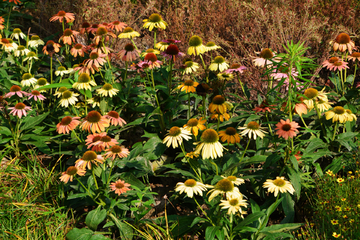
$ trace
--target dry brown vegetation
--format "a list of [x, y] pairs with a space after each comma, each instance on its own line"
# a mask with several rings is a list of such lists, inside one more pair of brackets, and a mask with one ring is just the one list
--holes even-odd
[[[356, 0], [287, 0], [283, 1], [277, 0], [249, 0], [245, 1], [231, 0], [160, 0], [156, 1], [134, 0], [107, 0], [99, 1], [91, 0], [71, 1], [37, 0], [37, 8], [34, 13], [43, 29], [36, 30], [45, 37], [54, 32], [55, 23], [49, 23], [48, 19], [59, 10], [63, 10], [76, 13], [77, 17], [75, 28], [85, 21], [92, 23], [100, 23], [118, 20], [126, 23], [137, 31], [141, 33], [141, 37], [135, 40], [142, 49], [152, 47], [153, 35], [146, 30], [142, 29], [142, 20], [147, 18], [151, 14], [155, 12], [161, 14], [169, 26], [166, 30], [158, 33], [158, 39], [164, 39], [171, 38], [181, 40], [183, 52], [187, 49], [187, 41], [194, 34], [201, 36], [205, 42], [212, 41], [224, 48], [217, 53], [223, 55], [231, 62], [239, 62], [250, 68], [249, 74], [245, 75], [243, 80], [251, 86], [258, 89], [261, 73], [252, 66], [251, 57], [263, 48], [268, 47], [277, 52], [284, 51], [283, 46], [287, 41], [300, 42], [305, 42], [305, 46], [309, 47], [307, 57], [313, 57], [320, 64], [329, 54], [330, 47], [329, 42], [340, 32], [348, 32], [356, 44], [358, 40], [358, 31], [360, 11], [360, 3]], [[60, 32], [60, 26], [56, 26]]]

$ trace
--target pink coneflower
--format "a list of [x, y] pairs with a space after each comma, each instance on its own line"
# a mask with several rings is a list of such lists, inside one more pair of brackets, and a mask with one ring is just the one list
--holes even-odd
[[100, 139], [96, 144], [99, 148], [100, 146], [101, 151], [102, 151], [116, 145], [117, 143], [118, 145], [118, 141], [117, 140], [110, 137], [111, 136], [104, 135], [106, 136], [102, 136]]
[[95, 51], [92, 51], [89, 56], [90, 58], [85, 61], [85, 66], [90, 69], [95, 68], [95, 70], [99, 68], [101, 66], [107, 61], [105, 60], [106, 54], [100, 54]]
[[324, 67], [331, 71], [344, 70], [346, 68], [350, 68], [346, 65], [348, 65], [348, 63], [343, 61], [336, 57], [333, 57], [328, 60], [324, 61], [323, 66]]
[[233, 73], [235, 72], [244, 73], [242, 72], [248, 68], [244, 66], [239, 65], [241, 64], [234, 63], [236, 64], [232, 64], [229, 68], [229, 69], [226, 70], [225, 73]]
[[79, 117], [73, 117], [67, 116], [63, 118], [62, 118], [61, 122], [57, 124], [56, 129], [57, 127], [56, 131], [60, 134], [67, 134], [74, 130], [80, 123], [79, 119], [81, 118]]
[[127, 157], [130, 152], [129, 151], [129, 150], [122, 145], [121, 146], [115, 145], [110, 148], [105, 150], [107, 152], [104, 155], [105, 158], [112, 158], [113, 161], [116, 157], [123, 158]]
[[64, 11], [59, 11], [59, 12], [50, 18], [50, 22], [54, 21], [59, 20], [59, 22], [63, 22], [64, 18], [65, 19], [67, 23], [71, 22], [75, 20], [75, 15], [72, 13], [67, 13]]
[[66, 171], [61, 174], [63, 175], [59, 178], [60, 180], [61, 181], [65, 183], [72, 182], [75, 175], [84, 176], [86, 172], [86, 171], [80, 168], [73, 166], [69, 166]]
[[56, 52], [56, 53], [60, 51], [60, 49], [61, 45], [51, 40], [47, 41], [47, 42], [43, 48], [43, 52], [44, 54], [52, 56], [55, 52]]
[[264, 101], [258, 106], [253, 109], [256, 113], [261, 112], [265, 113], [266, 111], [270, 113], [273, 108], [274, 105], [268, 105], [267, 101], [266, 100]]
[[75, 44], [72, 48], [71, 47], [70, 54], [76, 58], [77, 56], [78, 55], [82, 57], [84, 57], [84, 52], [85, 54], [86, 50], [85, 46], [81, 45], [83, 44], [77, 43], [79, 44]]
[[21, 87], [17, 85], [13, 85], [10, 89], [10, 92], [6, 93], [4, 96], [5, 98], [9, 98], [15, 95], [16, 94], [17, 96], [23, 98], [21, 97], [26, 96], [29, 94], [21, 90]]
[[114, 30], [114, 29], [119, 32], [120, 32], [127, 27], [127, 24], [119, 21], [116, 21], [109, 23], [108, 27], [110, 28], [108, 29]]
[[90, 147], [92, 151], [101, 152], [101, 146], [99, 146], [96, 144], [102, 137], [107, 135], [107, 133], [105, 132], [97, 134], [98, 133], [96, 133], [88, 135], [86, 140], [85, 140], [87, 147], [88, 145], [87, 149], [90, 149]]
[[91, 169], [91, 165], [93, 164], [98, 165], [98, 163], [102, 164], [104, 160], [102, 156], [101, 155], [97, 155], [94, 151], [86, 151], [81, 159], [79, 159], [75, 162], [75, 166], [81, 168], [81, 169], [86, 170], [86, 168]]
[[28, 94], [29, 98], [27, 99], [30, 100], [32, 98], [34, 98], [35, 101], [39, 101], [38, 100], [42, 101], [46, 99], [47, 98], [43, 96], [40, 92], [36, 90], [32, 90], [31, 93]]
[[91, 26], [87, 28], [87, 31], [90, 33], [94, 34], [97, 30], [99, 26], [99, 24], [92, 24]]
[[139, 55], [140, 51], [135, 49], [134, 45], [130, 43], [125, 45], [124, 49], [120, 50], [117, 55], [117, 57], [123, 61], [134, 61], [137, 57], [138, 59]]
[[301, 114], [307, 114], [307, 108], [306, 104], [305, 104], [301, 102], [302, 103], [296, 103], [294, 109], [295, 113], [296, 113], [301, 116], [303, 115]]
[[273, 59], [275, 55], [269, 48], [265, 48], [260, 52], [255, 52], [260, 55], [258, 56], [260, 57], [254, 57], [254, 59], [253, 61], [255, 66], [263, 67], [266, 66], [270, 66], [274, 63], [270, 60], [275, 60]]
[[80, 34], [84, 34], [84, 33], [89, 31], [87, 30], [91, 27], [90, 23], [86, 22], [85, 23], [84, 21], [79, 29]]
[[299, 131], [296, 129], [300, 127], [295, 121], [290, 122], [289, 118], [285, 121], [281, 119], [279, 123], [277, 124], [276, 125], [277, 129], [276, 127], [277, 133], [276, 133], [279, 137], [283, 137], [286, 141], [289, 137], [291, 138], [295, 137]]
[[168, 60], [173, 59], [175, 62], [176, 58], [177, 57], [181, 57], [185, 56], [185, 54], [181, 52], [180, 51], [176, 45], [170, 44], [162, 54], [165, 58], [170, 59]]
[[94, 39], [93, 40], [97, 46], [99, 43], [103, 38], [105, 42], [109, 40], [109, 36], [116, 38], [116, 36], [112, 31], [107, 29], [106, 26], [100, 24], [96, 31], [96, 35]]
[[16, 104], [15, 107], [11, 107], [7, 109], [12, 111], [9, 113], [14, 115], [12, 116], [16, 116], [16, 115], [20, 118], [27, 115], [27, 111], [29, 111], [32, 109], [28, 106], [27, 106], [23, 103], [20, 102]]
[[59, 41], [61, 41], [62, 40], [64, 44], [72, 45], [73, 42], [76, 42], [76, 38], [75, 37], [78, 33], [79, 32], [69, 29], [65, 29], [62, 36], [60, 37]]
[[122, 127], [123, 126], [126, 124], [126, 121], [122, 119], [116, 111], [111, 111], [109, 112], [108, 113], [108, 114], [104, 116], [106, 118], [110, 120], [110, 125], [116, 126], [118, 125]]
[[360, 53], [358, 52], [354, 52], [346, 58], [349, 60], [355, 61], [357, 61], [355, 60], [360, 61]]
[[158, 60], [156, 55], [153, 53], [147, 53], [143, 61], [140, 63], [138, 64], [143, 68], [145, 64], [149, 69], [158, 68], [162, 65], [162, 62]]
[[355, 43], [351, 40], [349, 35], [345, 33], [340, 33], [336, 38], [334, 43], [333, 46], [333, 50], [335, 51], [340, 50], [338, 51], [345, 52], [347, 49], [351, 55], [352, 52], [352, 50], [355, 46]]
[[106, 127], [109, 127], [109, 120], [103, 116], [98, 112], [94, 110], [95, 111], [90, 111], [86, 117], [81, 125], [81, 128], [84, 130], [88, 130], [86, 131], [94, 133], [99, 132], [104, 132]]
[[116, 182], [112, 182], [110, 185], [111, 191], [115, 191], [115, 194], [118, 194], [119, 196], [123, 193], [125, 193], [130, 190], [132, 189], [128, 188], [128, 187], [132, 186], [130, 184], [126, 183], [124, 182], [126, 181], [118, 180]]

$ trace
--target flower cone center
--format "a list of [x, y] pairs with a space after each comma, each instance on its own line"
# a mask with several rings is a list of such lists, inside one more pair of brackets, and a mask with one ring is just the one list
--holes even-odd
[[217, 105], [221, 105], [225, 102], [225, 98], [223, 96], [219, 95], [218, 95], [214, 97], [212, 101], [212, 103], [213, 103]]
[[120, 146], [116, 145], [114, 146], [110, 149], [113, 153], [119, 153], [123, 150], [122, 149]]
[[82, 28], [89, 28], [91, 25], [87, 22], [85, 22], [82, 24]]
[[65, 11], [59, 11], [57, 15], [63, 17], [67, 14], [66, 13]]
[[346, 44], [350, 42], [350, 36], [348, 34], [344, 33], [340, 33], [337, 37], [335, 41], [340, 44]]
[[21, 45], [19, 45], [17, 49], [17, 50], [21, 51], [25, 49], [25, 47]]
[[77, 171], [77, 168], [75, 166], [71, 166], [67, 168], [66, 173], [68, 175], [72, 176], [76, 175]]
[[14, 85], [10, 88], [10, 92], [16, 92], [21, 91], [21, 87], [17, 86], [18, 85]]
[[81, 44], [77, 44], [73, 47], [78, 50], [79, 50], [83, 48], [83, 45]]
[[129, 43], [130, 44], [126, 44], [124, 48], [127, 52], [131, 52], [134, 51], [135, 48], [134, 45]]
[[225, 59], [221, 56], [216, 56], [213, 61], [215, 63], [220, 64], [225, 62]]
[[312, 88], [309, 88], [305, 90], [304, 94], [307, 98], [312, 99], [313, 99], [318, 96], [318, 91], [316, 89]]
[[268, 48], [266, 48], [262, 50], [260, 54], [260, 57], [266, 59], [271, 59], [274, 55], [272, 51]]
[[342, 66], [343, 65], [342, 61], [339, 61], [332, 63], [336, 66]]
[[198, 120], [194, 118], [192, 119], [190, 119], [187, 123], [188, 126], [193, 127], [197, 126], [198, 124]]
[[227, 179], [223, 179], [219, 181], [215, 186], [216, 189], [226, 192], [230, 192], [233, 191], [234, 187], [233, 183], [229, 180]]
[[105, 90], [109, 91], [113, 89], [112, 85], [107, 83], [105, 84], [104, 84], [102, 88]]
[[168, 46], [166, 50], [166, 53], [173, 56], [178, 54], [179, 52], [179, 50], [177, 46], [172, 44]]
[[189, 41], [189, 46], [193, 47], [197, 47], [201, 45], [202, 44], [202, 40], [199, 36], [195, 35], [191, 37]]
[[231, 69], [236, 69], [240, 67], [242, 65], [235, 63], [231, 65], [230, 68]]
[[[232, 136], [236, 135], [237, 132], [235, 128], [231, 127], [227, 127], [229, 128], [226, 128], [225, 132], [227, 136], [228, 135]], [[229, 180], [229, 177], [228, 178]]]
[[154, 62], [158, 61], [157, 60], [157, 58], [155, 54], [153, 53], [147, 53], [144, 59], [144, 60]]
[[24, 75], [23, 73], [22, 80], [27, 80], [33, 77], [32, 76], [30, 73], [25, 73]]
[[[67, 91], [67, 87], [60, 87], [58, 91], [58, 92], [63, 93], [66, 91]], [[45, 84], [46, 84], [46, 83], [45, 82]]]
[[150, 48], [146, 50], [146, 53], [154, 53], [156, 51], [154, 49]]
[[260, 126], [257, 122], [252, 121], [247, 124], [247, 128], [254, 130], [258, 130]]
[[16, 27], [13, 31], [13, 33], [20, 34], [18, 33], [22, 33], [21, 29], [17, 28]]
[[339, 59], [338, 57], [332, 57], [329, 59], [329, 63], [334, 63], [340, 60]]
[[78, 78], [78, 82], [81, 83], [89, 83], [91, 80], [90, 76], [88, 75], [90, 74], [85, 73], [81, 73]]
[[234, 176], [228, 176], [227, 179], [233, 182], [236, 181], [237, 178]]
[[230, 205], [232, 206], [236, 206], [238, 203], [239, 202], [238, 199], [231, 199], [229, 202]]
[[95, 59], [99, 58], [99, 54], [95, 52], [92, 52], [92, 54], [91, 52], [89, 56], [91, 60], [95, 60]]
[[127, 33], [134, 32], [133, 28], [129, 27], [126, 27], [123, 31], [123, 33]]
[[280, 128], [284, 131], [289, 131], [291, 129], [291, 125], [289, 124], [285, 124]]
[[100, 122], [101, 118], [101, 114], [99, 112], [95, 111], [90, 111], [86, 117], [86, 120], [91, 123], [96, 123]]
[[206, 130], [202, 133], [202, 134], [201, 138], [203, 142], [208, 143], [214, 143], [218, 141], [219, 137], [217, 132], [213, 129], [208, 129]]
[[65, 71], [67, 69], [65, 67], [61, 66], [59, 66], [58, 69], [60, 71]]
[[111, 142], [111, 137], [107, 136], [103, 136], [102, 138], [101, 136], [101, 141], [104, 142]]
[[184, 83], [185, 86], [194, 86], [194, 81], [192, 80], [186, 80]]
[[36, 90], [34, 90], [30, 93], [35, 96], [39, 96], [40, 94], [40, 92]]
[[335, 106], [333, 110], [335, 114], [340, 115], [345, 113], [346, 112], [344, 108], [340, 106]]
[[64, 99], [68, 99], [72, 97], [72, 92], [68, 90], [64, 92], [63, 91], [62, 98]]
[[31, 37], [31, 40], [38, 41], [36, 40], [40, 40], [40, 37], [37, 35], [35, 35]]
[[15, 105], [15, 109], [20, 110], [21, 110], [25, 109], [26, 105], [22, 103], [18, 103]]
[[101, 140], [102, 137], [100, 136], [95, 136], [92, 140], [92, 142], [96, 142]]
[[68, 29], [67, 28], [64, 32], [64, 36], [72, 36], [73, 34], [72, 30]]
[[179, 127], [176, 126], [172, 127], [169, 131], [169, 135], [172, 136], [177, 136], [181, 133], [181, 129]]
[[360, 57], [360, 53], [358, 52], [354, 52], [350, 55], [353, 57], [358, 58]]
[[206, 44], [207, 47], [211, 47], [215, 46], [215, 43], [211, 41]]
[[71, 123], [72, 119], [72, 117], [68, 116], [64, 117], [61, 121], [61, 125], [69, 125]]
[[4, 44], [9, 44], [10, 42], [8, 39], [4, 38], [0, 40], [2, 41], [1, 42]]
[[184, 67], [192, 67], [194, 65], [192, 61], [188, 61], [187, 62], [186, 61], [184, 65], [186, 66]]
[[28, 52], [27, 57], [35, 57], [36, 55], [36, 53], [32, 51], [30, 52]]
[[115, 185], [115, 186], [117, 189], [121, 189], [125, 187], [125, 185], [121, 182], [117, 182]]
[[96, 35], [100, 36], [104, 35], [108, 33], [107, 29], [104, 27], [99, 27], [96, 32]]
[[82, 159], [85, 161], [91, 161], [96, 159], [97, 158], [97, 154], [93, 151], [86, 151], [83, 155]]
[[119, 118], [119, 114], [115, 111], [110, 111], [107, 115], [113, 118]]
[[184, 184], [184, 185], [188, 187], [192, 187], [196, 186], [196, 181], [193, 179], [189, 179], [185, 181]]
[[162, 17], [158, 14], [154, 13], [150, 15], [149, 20], [149, 21], [154, 23], [162, 21]]
[[279, 187], [281, 187], [285, 186], [286, 183], [285, 180], [281, 179], [282, 178], [277, 178], [277, 179], [273, 181], [273, 184]]

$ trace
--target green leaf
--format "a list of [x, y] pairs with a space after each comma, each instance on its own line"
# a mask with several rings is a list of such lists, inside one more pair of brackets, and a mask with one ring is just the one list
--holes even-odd
[[67, 200], [70, 200], [78, 198], [83, 198], [88, 196], [88, 194], [86, 193], [79, 193], [75, 194], [68, 196]]
[[54, 83], [56, 84], [51, 84], [35, 89], [37, 90], [41, 90], [53, 88], [67, 87], [68, 89], [72, 88], [72, 84], [66, 83]]
[[80, 229], [76, 228], [71, 229], [66, 235], [66, 238], [69, 240], [90, 240], [90, 239], [94, 233], [92, 230], [84, 228]]
[[287, 192], [281, 195], [285, 195], [284, 199], [282, 202], [282, 206], [285, 214], [285, 218], [280, 222], [283, 223], [290, 223], [294, 222], [295, 211], [294, 208], [295, 203], [290, 194], [290, 193]]
[[118, 219], [112, 214], [110, 212], [110, 215], [109, 215], [111, 219], [115, 224], [118, 228], [119, 230], [121, 239], [131, 240], [133, 237], [133, 229], [127, 224], [123, 222], [122, 222]]
[[317, 149], [322, 148], [326, 148], [327, 144], [323, 142], [320, 138], [314, 138], [316, 139], [312, 139], [307, 147], [304, 152], [304, 154], [312, 154]]
[[216, 234], [218, 230], [220, 230], [221, 227], [219, 226], [210, 226], [206, 228], [205, 233], [205, 239], [215, 239]]
[[12, 136], [12, 133], [10, 129], [6, 127], [2, 126], [0, 126], [0, 135], [8, 136]]
[[300, 223], [289, 223], [285, 224], [280, 224], [272, 225], [268, 227], [266, 227], [261, 231], [259, 232], [279, 233], [282, 232], [286, 232], [294, 230], [302, 226], [304, 224]]
[[198, 217], [196, 217], [193, 221], [191, 225], [190, 224], [190, 229], [192, 227], [201, 221], [207, 221], [208, 223], [208, 220], [204, 218]]
[[292, 168], [288, 167], [287, 168], [287, 172], [290, 179], [290, 181], [293, 186], [298, 197], [300, 197], [301, 189], [301, 180], [300, 173]]
[[86, 217], [85, 222], [88, 227], [94, 231], [96, 231], [96, 230], [98, 226], [106, 217], [106, 210], [104, 209], [101, 210], [102, 206], [100, 204], [97, 208], [89, 212]]
[[51, 112], [48, 112], [41, 115], [34, 117], [33, 117], [29, 115], [24, 119], [24, 123], [26, 123], [21, 127], [19, 128], [23, 131], [29, 129], [37, 125], [43, 121], [49, 114]]
[[259, 212], [253, 213], [249, 215], [237, 225], [234, 229], [234, 231], [241, 231], [243, 227], [244, 227], [250, 224], [259, 219], [265, 215], [265, 213], [266, 212], [263, 211]]

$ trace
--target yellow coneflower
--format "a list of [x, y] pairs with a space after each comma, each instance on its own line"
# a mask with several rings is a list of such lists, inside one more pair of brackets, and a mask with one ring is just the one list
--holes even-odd
[[225, 129], [227, 130], [221, 131], [219, 131], [219, 137], [221, 137], [221, 141], [224, 142], [228, 142], [228, 144], [232, 144], [239, 143], [240, 141], [240, 136], [237, 132], [235, 128], [231, 127], [229, 127]]
[[207, 52], [214, 50], [216, 50], [222, 48], [214, 43], [215, 42], [210, 41], [205, 45], [206, 51]]
[[193, 118], [188, 120], [187, 124], [186, 124], [182, 127], [192, 133], [196, 138], [200, 129], [200, 131], [202, 131], [206, 129], [206, 126], [204, 124], [206, 121], [206, 119], [204, 119], [200, 118], [199, 120], [195, 118]]
[[177, 87], [179, 89], [182, 91], [185, 91], [187, 93], [192, 93], [196, 92], [196, 88], [199, 84], [199, 83], [194, 81], [190, 79], [186, 80]]
[[151, 31], [155, 28], [166, 29], [166, 26], [167, 24], [162, 18], [159, 14], [155, 13], [154, 13], [150, 15], [149, 19], [147, 19], [143, 20], [144, 23], [143, 28], [148, 28], [150, 32]]
[[91, 90], [91, 86], [97, 86], [96, 82], [92, 79], [88, 73], [82, 73], [78, 76], [78, 80], [77, 82], [73, 84], [73, 88], [80, 90], [82, 89], [87, 90]]
[[118, 37], [121, 38], [127, 38], [131, 39], [135, 37], [139, 37], [141, 35], [138, 32], [134, 31], [134, 29], [130, 27], [126, 27], [123, 31]]
[[337, 106], [333, 108], [333, 109], [326, 112], [325, 113], [326, 120], [332, 119], [333, 124], [335, 122], [345, 123], [347, 121], [348, 117], [346, 110], [342, 107], [341, 106]]
[[234, 198], [243, 199], [243, 195], [240, 192], [238, 188], [234, 186], [233, 182], [228, 179], [220, 179], [214, 187], [215, 188], [211, 190], [207, 193], [210, 194], [208, 201], [209, 200], [210, 202], [214, 198], [220, 194], [220, 195], [224, 195], [225, 193], [226, 198], [229, 199]]
[[199, 36], [195, 35], [191, 37], [189, 41], [189, 47], [187, 53], [190, 55], [197, 55], [202, 54], [206, 52], [206, 47], [202, 44], [202, 40]]
[[215, 113], [216, 112], [222, 114], [226, 113], [227, 109], [227, 105], [225, 103], [225, 98], [221, 95], [216, 95], [212, 100], [212, 101], [209, 105], [209, 110], [211, 113]]

